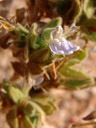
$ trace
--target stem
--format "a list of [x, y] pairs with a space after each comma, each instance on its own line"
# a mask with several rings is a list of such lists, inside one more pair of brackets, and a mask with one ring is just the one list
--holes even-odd
[[76, 124], [73, 125], [72, 128], [82, 127], [92, 125], [96, 125], [96, 122], [88, 122], [88, 123]]

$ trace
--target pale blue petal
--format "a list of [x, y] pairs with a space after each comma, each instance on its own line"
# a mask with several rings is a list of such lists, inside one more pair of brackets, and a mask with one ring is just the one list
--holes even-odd
[[67, 40], [63, 38], [59, 38], [59, 42], [60, 40], [62, 42], [62, 46], [61, 46], [63, 51], [64, 51], [65, 54], [71, 54], [75, 51], [79, 50], [80, 48], [80, 47], [73, 44], [69, 41], [67, 41]]
[[40, 85], [44, 80], [44, 76], [42, 75], [38, 76], [37, 75], [34, 79], [35, 81], [35, 85]]
[[62, 38], [59, 38], [59, 42], [60, 41], [62, 45], [61, 48], [62, 46], [62, 50], [63, 48], [67, 50], [71, 49], [70, 48], [68, 43], [66, 39]]
[[53, 52], [55, 54], [59, 55], [63, 55], [64, 53], [64, 51], [62, 50], [58, 50], [56, 46], [54, 44], [50, 44], [49, 46], [52, 53]]
[[53, 40], [50, 44], [49, 46], [52, 53], [53, 52], [55, 54], [60, 55], [64, 54], [67, 55], [71, 54], [75, 51], [76, 51], [80, 49], [80, 47], [73, 44], [69, 41], [68, 41], [62, 37], [55, 39], [53, 39]]
[[76, 51], [80, 49], [80, 47], [75, 45], [72, 43], [68, 41], [69, 47], [74, 51]]
[[53, 52], [55, 54], [57, 54], [56, 48], [55, 48], [54, 44], [50, 44], [49, 46], [52, 53]]

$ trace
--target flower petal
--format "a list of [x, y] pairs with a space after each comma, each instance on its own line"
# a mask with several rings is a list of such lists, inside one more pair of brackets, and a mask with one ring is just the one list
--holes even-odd
[[62, 50], [63, 50], [65, 54], [71, 54], [75, 51], [79, 50], [80, 48], [80, 47], [75, 45], [69, 41], [67, 41], [67, 40], [63, 38], [59, 38], [59, 41], [63, 42], [62, 43]]
[[34, 78], [35, 80], [35, 85], [39, 85], [44, 81], [44, 77], [45, 76], [41, 75], [39, 76], [38, 76]]
[[69, 47], [74, 51], [76, 51], [80, 49], [80, 47], [75, 45], [69, 41], [68, 40]]
[[51, 40], [52, 40], [58, 37], [62, 36], [63, 32], [63, 30], [62, 26], [59, 25], [57, 26], [56, 27], [51, 33]]
[[69, 41], [66, 40], [63, 36], [63, 28], [61, 26], [57, 26], [51, 33], [51, 38], [50, 36], [51, 40], [51, 43], [49, 45], [51, 52], [53, 52], [55, 54], [60, 55], [64, 54], [67, 55], [71, 54], [75, 51], [79, 50], [80, 48], [80, 47], [73, 44]]
[[64, 54], [64, 51], [60, 50], [58, 50], [56, 46], [53, 45], [55, 44], [51, 44], [49, 45], [51, 52], [53, 52], [55, 54], [60, 55]]
[[55, 46], [54, 43], [52, 43], [49, 45], [51, 52], [53, 52], [55, 54], [60, 55], [64, 54], [64, 51], [59, 49], [60, 50], [56, 49], [59, 48]]

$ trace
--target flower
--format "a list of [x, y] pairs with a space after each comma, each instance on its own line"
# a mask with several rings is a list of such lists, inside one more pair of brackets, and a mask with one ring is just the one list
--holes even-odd
[[74, 53], [72, 52], [79, 50], [80, 48], [80, 47], [75, 45], [69, 41], [66, 40], [63, 36], [63, 28], [61, 26], [57, 26], [51, 33], [50, 37], [51, 39], [49, 46], [49, 47], [52, 53], [53, 52], [55, 54], [60, 55], [64, 55], [62, 54], [67, 55]]
[[42, 74], [37, 76], [33, 76], [30, 74], [28, 78], [28, 82], [30, 86], [34, 87], [35, 89], [40, 88], [40, 84], [44, 81], [44, 75]]
[[51, 40], [52, 40], [59, 37], [63, 36], [63, 28], [60, 26], [56, 26], [56, 27], [51, 33]]

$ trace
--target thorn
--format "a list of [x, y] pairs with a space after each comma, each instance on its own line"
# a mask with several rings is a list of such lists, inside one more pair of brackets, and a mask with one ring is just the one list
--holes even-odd
[[57, 78], [56, 69], [54, 61], [50, 67], [49, 67], [52, 78], [55, 79]]

